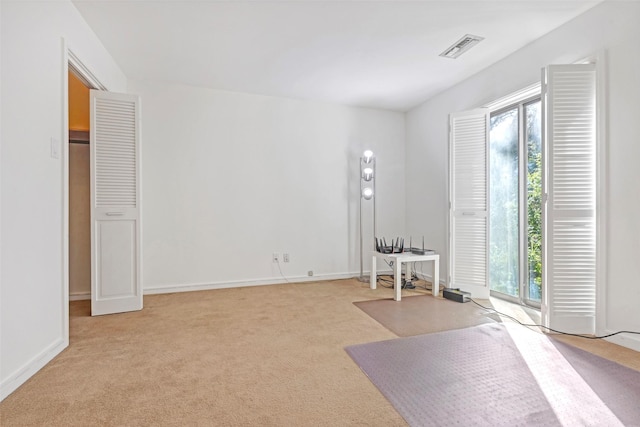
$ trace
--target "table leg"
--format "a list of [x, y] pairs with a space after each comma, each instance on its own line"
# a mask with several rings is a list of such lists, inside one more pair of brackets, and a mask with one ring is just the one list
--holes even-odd
[[411, 262], [405, 262], [405, 279], [406, 281], [410, 281], [412, 276], [411, 273]]
[[434, 260], [433, 263], [433, 281], [432, 288], [433, 296], [438, 296], [439, 294], [439, 260]]
[[401, 300], [401, 292], [402, 284], [401, 280], [402, 272], [402, 262], [396, 260], [394, 267], [394, 300], [399, 301]]
[[371, 269], [370, 278], [370, 289], [376, 289], [377, 283], [377, 268], [376, 264], [377, 258], [374, 254], [372, 257]]

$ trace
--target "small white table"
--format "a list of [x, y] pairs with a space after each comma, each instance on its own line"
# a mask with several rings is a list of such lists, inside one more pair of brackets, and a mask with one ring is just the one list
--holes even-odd
[[394, 301], [401, 301], [401, 291], [402, 285], [401, 281], [402, 263], [405, 263], [406, 273], [406, 277], [411, 277], [411, 270], [410, 263], [414, 262], [433, 261], [433, 266], [432, 293], [434, 297], [439, 295], [439, 254], [418, 255], [407, 252], [390, 254], [386, 254], [375, 251], [372, 251], [372, 260], [370, 280], [370, 289], [376, 289], [377, 285], [377, 276], [376, 263], [377, 259], [393, 261], [394, 271]]

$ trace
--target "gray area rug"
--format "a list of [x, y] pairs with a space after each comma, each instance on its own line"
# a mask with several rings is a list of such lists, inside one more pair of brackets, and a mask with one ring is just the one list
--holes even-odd
[[406, 337], [463, 328], [488, 323], [500, 322], [499, 316], [482, 309], [474, 304], [470, 303], [463, 304], [441, 298], [435, 298], [429, 295], [403, 297], [401, 301], [395, 301], [391, 299], [382, 299], [354, 302], [355, 305], [385, 327], [399, 336]]
[[544, 335], [515, 324], [487, 324], [463, 329], [351, 346], [345, 350], [411, 426], [640, 426], [640, 372], [636, 371], [554, 340]]

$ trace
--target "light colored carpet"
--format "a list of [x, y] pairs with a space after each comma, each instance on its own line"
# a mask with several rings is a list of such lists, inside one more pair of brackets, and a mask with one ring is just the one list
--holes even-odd
[[[357, 279], [145, 296], [145, 308], [138, 312], [90, 318], [88, 301], [72, 302], [70, 309], [70, 347], [0, 404], [0, 423], [1, 427], [30, 426], [362, 426], [407, 426], [405, 421], [344, 351], [345, 346], [392, 339], [397, 337], [353, 304], [358, 301], [392, 298], [393, 290], [381, 287], [374, 291]], [[575, 343], [587, 349], [594, 347], [598, 353], [613, 359], [623, 354], [622, 360], [640, 369], [638, 353], [603, 341]], [[420, 292], [403, 291], [403, 299]]]
[[22, 426], [292, 426], [406, 425], [401, 417], [353, 363], [343, 348], [348, 345], [396, 337], [353, 305], [353, 301], [393, 295], [389, 289], [369, 290], [368, 285], [352, 280], [344, 280], [146, 296], [143, 311], [90, 318], [88, 300], [71, 303], [71, 346], [0, 404], [0, 423], [3, 427]]
[[637, 425], [640, 421], [640, 373], [615, 363], [561, 343], [555, 343], [546, 336], [514, 324], [488, 324], [457, 330], [346, 347], [346, 350], [371, 380], [393, 404], [411, 426], [515, 426], [519, 425], [552, 426], [604, 426]]

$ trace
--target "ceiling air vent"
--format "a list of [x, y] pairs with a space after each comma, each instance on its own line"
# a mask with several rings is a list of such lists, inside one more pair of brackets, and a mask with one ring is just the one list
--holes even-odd
[[454, 59], [458, 57], [463, 53], [484, 39], [483, 37], [467, 34], [439, 55], [439, 56]]

